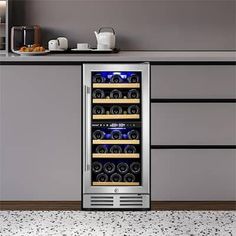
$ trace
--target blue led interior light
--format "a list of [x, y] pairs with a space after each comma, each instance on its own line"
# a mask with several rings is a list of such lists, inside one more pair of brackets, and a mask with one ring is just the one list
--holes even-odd
[[108, 128], [106, 129], [117, 130], [126, 130], [128, 128], [121, 128], [117, 127], [119, 128]]
[[126, 79], [132, 75], [136, 74], [133, 72], [112, 72], [106, 71], [108, 72], [99, 72], [102, 76], [102, 77], [110, 79], [113, 75], [118, 74], [120, 75], [122, 79]]

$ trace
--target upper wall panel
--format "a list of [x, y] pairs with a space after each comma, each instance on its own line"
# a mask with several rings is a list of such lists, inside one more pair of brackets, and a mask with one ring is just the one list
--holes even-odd
[[236, 0], [13, 0], [13, 24], [17, 25], [28, 24], [26, 25], [39, 24], [43, 27], [44, 43], [53, 38], [64, 35], [69, 38], [71, 47], [75, 46], [77, 42], [88, 42], [95, 47], [96, 41], [93, 31], [98, 29], [102, 26], [111, 26], [115, 28], [118, 38], [117, 46], [124, 50], [236, 50]]

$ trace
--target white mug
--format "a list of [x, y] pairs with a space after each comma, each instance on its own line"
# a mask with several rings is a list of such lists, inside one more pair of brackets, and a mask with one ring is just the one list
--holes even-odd
[[78, 43], [77, 45], [77, 49], [80, 50], [86, 50], [90, 49], [90, 45], [87, 43]]
[[59, 48], [59, 40], [50, 40], [48, 43], [48, 49], [51, 50], [58, 50]]
[[59, 41], [59, 49], [67, 50], [68, 48], [68, 39], [64, 37], [60, 37], [56, 39]]

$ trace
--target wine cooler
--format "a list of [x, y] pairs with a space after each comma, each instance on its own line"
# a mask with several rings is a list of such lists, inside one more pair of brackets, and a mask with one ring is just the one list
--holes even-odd
[[82, 209], [86, 210], [93, 209], [100, 210], [109, 209], [150, 209], [150, 88], [149, 84], [150, 76], [148, 63], [140, 63], [138, 64], [84, 64], [83, 67], [83, 160], [82, 168], [83, 172], [82, 185]]

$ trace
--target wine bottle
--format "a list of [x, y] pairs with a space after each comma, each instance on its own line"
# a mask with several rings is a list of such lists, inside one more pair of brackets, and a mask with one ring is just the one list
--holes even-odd
[[108, 175], [104, 173], [101, 173], [97, 175], [96, 180], [99, 182], [107, 182], [108, 180]]
[[110, 98], [113, 99], [118, 99], [122, 98], [122, 92], [119, 90], [115, 89], [111, 91], [110, 94]]
[[98, 173], [101, 172], [102, 168], [102, 164], [101, 163], [96, 161], [97, 162], [93, 162], [92, 166], [92, 170], [94, 173]]
[[101, 99], [105, 97], [105, 95], [104, 91], [100, 89], [97, 89], [93, 91], [93, 98], [96, 99]]
[[126, 163], [122, 162], [117, 165], [117, 169], [120, 174], [126, 174], [127, 173], [129, 169], [129, 165]]
[[101, 83], [105, 82], [105, 79], [101, 74], [97, 74], [93, 76], [93, 83]]
[[134, 182], [135, 180], [135, 176], [131, 173], [127, 173], [124, 177], [124, 182]]
[[111, 139], [116, 140], [118, 140], [122, 139], [122, 134], [120, 130], [113, 130], [111, 133]]
[[118, 83], [122, 82], [122, 79], [120, 75], [118, 74], [116, 74], [112, 76], [110, 81], [112, 82], [110, 83]]
[[129, 154], [136, 153], [136, 149], [135, 146], [131, 145], [127, 145], [124, 150], [124, 152]]
[[133, 162], [132, 164], [131, 162], [130, 169], [134, 174], [136, 174], [140, 173], [141, 167], [140, 163], [138, 162]]
[[121, 153], [122, 152], [122, 148], [118, 145], [113, 145], [112, 147], [111, 145], [110, 152], [111, 153]]
[[113, 173], [110, 177], [110, 181], [113, 182], [121, 182], [122, 180], [122, 176], [121, 175], [117, 173]]
[[105, 110], [103, 106], [94, 106], [93, 109], [93, 114], [98, 115], [104, 114], [105, 112]]
[[98, 147], [97, 145], [96, 152], [97, 153], [102, 153], [100, 154], [104, 153], [107, 153], [108, 152], [108, 148], [104, 145], [99, 145]]
[[128, 107], [128, 114], [139, 114], [139, 110], [140, 110], [138, 106], [136, 105], [132, 105]]
[[132, 130], [128, 132], [128, 138], [131, 140], [135, 140], [139, 139], [139, 132], [136, 130]]
[[119, 115], [117, 114], [122, 114], [122, 108], [120, 106], [116, 105], [112, 106], [110, 109], [110, 113], [112, 114]]
[[112, 174], [115, 170], [115, 164], [111, 163], [112, 162], [108, 162], [104, 164], [103, 168], [105, 173], [110, 174]]
[[103, 131], [99, 130], [95, 130], [93, 133], [93, 139], [96, 140], [100, 140], [104, 139], [105, 135], [105, 133]]
[[129, 84], [130, 83], [138, 83], [139, 82], [139, 78], [138, 75], [134, 74], [128, 77]]
[[129, 90], [127, 96], [129, 99], [135, 99], [139, 98], [139, 91], [135, 89], [131, 89], [133, 90]]

